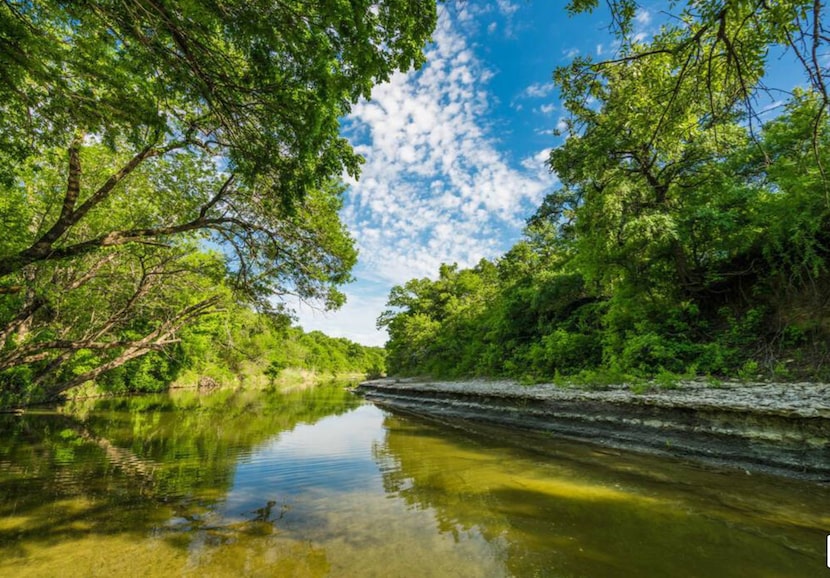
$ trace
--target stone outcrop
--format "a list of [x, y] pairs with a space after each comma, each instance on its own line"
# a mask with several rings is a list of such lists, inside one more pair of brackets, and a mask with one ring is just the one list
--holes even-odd
[[584, 441], [617, 448], [692, 459], [715, 465], [830, 482], [830, 384], [727, 384], [717, 387], [695, 382], [684, 383], [673, 389], [651, 388], [639, 394], [625, 385], [596, 389], [565, 388], [552, 385], [526, 386], [507, 381], [475, 381], [453, 382], [384, 379], [362, 383], [356, 390], [380, 406], [451, 421], [466, 420], [546, 432], [568, 439]]

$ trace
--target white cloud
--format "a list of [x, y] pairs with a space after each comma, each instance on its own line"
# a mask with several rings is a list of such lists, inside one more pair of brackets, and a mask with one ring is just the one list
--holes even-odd
[[783, 108], [786, 104], [785, 101], [779, 100], [774, 100], [761, 107], [757, 112], [757, 116], [760, 118], [768, 118], [776, 115], [780, 113], [779, 109]]
[[522, 96], [530, 98], [542, 98], [548, 96], [553, 91], [555, 87], [551, 81], [546, 83], [534, 83], [524, 89]]
[[[433, 44], [427, 48], [427, 62], [419, 72], [393, 75], [387, 83], [374, 87], [371, 100], [358, 102], [345, 122], [344, 131], [357, 151], [366, 157], [359, 180], [344, 177], [350, 186], [341, 215], [357, 242], [361, 259], [354, 273], [359, 282], [345, 288], [349, 302], [340, 311], [327, 314], [302, 305], [298, 309], [299, 322], [307, 332], [316, 329], [371, 345], [382, 345], [388, 337], [374, 326], [383, 309], [391, 286], [419, 277], [436, 277], [441, 263], [457, 263], [462, 267], [472, 266], [484, 257], [493, 258], [505, 252], [520, 236], [525, 219], [532, 214], [556, 180], [545, 165], [550, 150], [537, 150], [526, 158], [513, 157], [505, 150], [504, 133], [489, 124], [497, 103], [487, 84], [494, 73], [481, 62], [471, 39], [484, 32], [497, 6], [489, 3], [487, 11], [465, 3], [462, 8], [441, 10]], [[516, 98], [521, 99], [553, 97], [553, 83], [532, 83]], [[503, 17], [495, 29], [502, 31], [519, 5], [506, 2], [497, 7]], [[556, 108], [547, 102], [536, 110], [548, 115]]]
[[556, 105], [552, 103], [548, 103], [548, 104], [541, 105], [538, 110], [544, 115], [548, 115], [555, 111], [557, 109]]
[[497, 0], [497, 4], [500, 12], [506, 16], [511, 16], [519, 9], [519, 5], [513, 3], [508, 0]]
[[522, 166], [526, 168], [527, 170], [535, 172], [538, 178], [543, 179], [550, 178], [550, 171], [548, 165], [548, 161], [550, 157], [550, 149], [546, 148], [540, 150], [532, 156], [527, 158], [522, 161]]
[[[634, 20], [635, 24], [631, 40], [635, 43], [644, 43], [654, 32], [652, 24], [652, 14], [647, 10], [641, 8], [637, 10]], [[620, 48], [618, 43], [615, 48], [616, 49]]]
[[566, 59], [571, 60], [573, 59], [580, 54], [580, 49], [576, 48], [571, 48], [563, 52], [564, 55]]
[[[481, 258], [498, 256], [517, 238], [525, 217], [534, 209], [553, 180], [550, 176], [516, 165], [500, 151], [486, 120], [491, 100], [485, 81], [492, 75], [477, 58], [467, 40], [454, 28], [453, 17], [444, 11], [434, 36], [435, 42], [427, 51], [427, 63], [420, 72], [394, 75], [388, 83], [374, 88], [371, 100], [357, 104], [349, 117], [349, 132], [359, 151], [367, 157], [360, 180], [352, 185], [343, 216], [359, 243], [362, 265], [370, 276], [390, 284], [400, 284], [411, 278], [436, 275], [441, 262], [457, 262], [462, 266], [471, 266]], [[551, 89], [541, 84], [533, 88], [537, 94], [546, 94]]]

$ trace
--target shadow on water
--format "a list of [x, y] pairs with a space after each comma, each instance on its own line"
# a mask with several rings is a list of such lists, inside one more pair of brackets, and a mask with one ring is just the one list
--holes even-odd
[[830, 494], [828, 487], [730, 471], [704, 469], [685, 462], [628, 454], [533, 434], [511, 434], [502, 429], [469, 424], [466, 431], [407, 415], [388, 415], [385, 425], [386, 438], [373, 449], [388, 492], [418, 510], [433, 509], [439, 531], [461, 538], [474, 531], [502, 552], [504, 567], [514, 576], [753, 576], [813, 576], [824, 567], [824, 539], [830, 524]]
[[[55, 411], [30, 412], [22, 416], [0, 416], [0, 527], [0, 558], [6, 562], [36, 553], [42, 548], [91, 536], [118, 538], [123, 544], [150, 534], [177, 548], [193, 550], [195, 541], [226, 542], [241, 534], [270, 536], [280, 524], [280, 505], [267, 501], [228, 526], [210, 514], [230, 489], [238, 462], [261, 445], [301, 424], [312, 424], [326, 416], [343, 414], [361, 403], [338, 383], [306, 390], [282, 393], [219, 391], [207, 395], [189, 391], [166, 395], [84, 401], [67, 405]], [[320, 551], [309, 551], [299, 558], [312, 560], [311, 566], [322, 568]]]

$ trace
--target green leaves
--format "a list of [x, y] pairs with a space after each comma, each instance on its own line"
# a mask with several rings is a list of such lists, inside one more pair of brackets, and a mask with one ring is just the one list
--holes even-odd
[[435, 2], [330, 2], [317, 5], [294, 1], [234, 0], [219, 2], [113, 0], [68, 2], [12, 0], [0, 3], [0, 216], [5, 227], [0, 239], [0, 372], [19, 383], [18, 367], [32, 367], [28, 387], [49, 383], [51, 395], [128, 363], [146, 383], [156, 380], [138, 357], [172, 348], [182, 327], [231, 303], [255, 304], [265, 311], [283, 311], [280, 299], [289, 295], [336, 309], [346, 298], [337, 288], [348, 281], [357, 256], [353, 241], [339, 219], [343, 172], [356, 177], [361, 159], [339, 133], [339, 119], [376, 83], [423, 61], [422, 48], [436, 23]]
[[[198, 136], [201, 142], [219, 146], [236, 171], [247, 180], [264, 173], [277, 177], [281, 196], [300, 197], [305, 189], [344, 171], [356, 173], [357, 157], [339, 136], [339, 118], [348, 112], [350, 105], [393, 71], [422, 63], [422, 47], [435, 25], [435, 4], [430, 2], [330, 3], [318, 7], [304, 3], [258, 0], [215, 3], [163, 2], [7, 2], [0, 6], [0, 38], [3, 42], [2, 127], [1, 134], [18, 162], [44, 145], [66, 144], [66, 134], [75, 129], [100, 136], [108, 143], [124, 137], [139, 147], [153, 134]], [[26, 137], [38, 133], [40, 143]]]
[[[607, 1], [619, 53], [604, 63], [581, 57], [553, 72], [568, 115], [563, 143], [550, 153], [550, 167], [559, 177], [561, 188], [550, 193], [529, 222], [524, 238], [498, 261], [495, 281], [478, 272], [442, 266], [438, 280], [414, 280], [394, 289], [379, 324], [388, 327], [391, 371], [457, 376], [481, 373], [536, 378], [602, 373], [664, 378], [671, 373], [740, 373], [743, 367], [776, 372], [781, 357], [807, 359], [800, 371], [814, 376], [828, 360], [826, 304], [830, 298], [830, 209], [828, 96], [823, 81], [830, 70], [816, 55], [826, 52], [828, 39], [820, 33], [821, 2], [670, 2], [667, 21], [646, 43], [635, 35], [636, 1]], [[786, 48], [807, 75], [813, 90], [776, 87], [793, 93], [779, 117], [762, 119], [755, 102], [772, 48]], [[464, 275], [478, 275], [496, 290], [460, 291]], [[571, 15], [597, 9], [599, 1], [572, 0], [566, 8]]]

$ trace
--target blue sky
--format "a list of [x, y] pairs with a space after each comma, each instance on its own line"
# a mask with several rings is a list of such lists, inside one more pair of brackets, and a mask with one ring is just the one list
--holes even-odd
[[302, 304], [297, 307], [301, 325], [307, 330], [319, 329], [333, 336], [344, 336], [364, 344], [383, 345], [387, 336], [375, 328], [376, 318], [383, 309], [391, 287], [415, 277], [434, 277], [443, 261], [471, 267], [482, 258], [498, 257], [520, 238], [522, 226], [557, 180], [546, 169], [545, 158], [558, 140], [551, 134], [561, 115], [551, 80], [552, 71], [579, 51], [596, 54], [599, 45], [610, 41], [600, 17], [568, 18], [561, 2], [467, 1], [439, 7], [439, 23], [427, 52], [428, 61], [420, 71], [395, 75], [388, 83], [374, 87], [371, 100], [359, 103], [344, 121], [345, 134], [366, 160], [359, 181], [351, 181], [341, 216], [356, 240], [361, 255], [354, 271], [356, 282], [344, 288], [349, 301], [340, 311], [324, 313]]
[[[482, 258], [496, 258], [520, 239], [523, 224], [557, 182], [544, 164], [550, 150], [560, 141], [552, 133], [563, 115], [551, 79], [553, 69], [581, 53], [603, 58], [614, 53], [606, 12], [569, 18], [562, 2], [513, 0], [483, 1], [470, 0], [440, 5], [438, 25], [426, 53], [428, 60], [420, 71], [394, 75], [388, 83], [376, 86], [369, 101], [359, 103], [344, 121], [344, 133], [366, 160], [359, 181], [350, 180], [342, 218], [356, 240], [361, 255], [354, 271], [356, 282], [344, 288], [349, 301], [340, 311], [324, 313], [304, 304], [296, 304], [300, 325], [308, 331], [316, 329], [369, 345], [383, 345], [387, 337], [374, 326], [392, 287], [417, 277], [436, 277], [440, 263], [457, 263], [463, 267], [473, 266]], [[666, 2], [642, 3], [635, 32], [648, 39]]]

